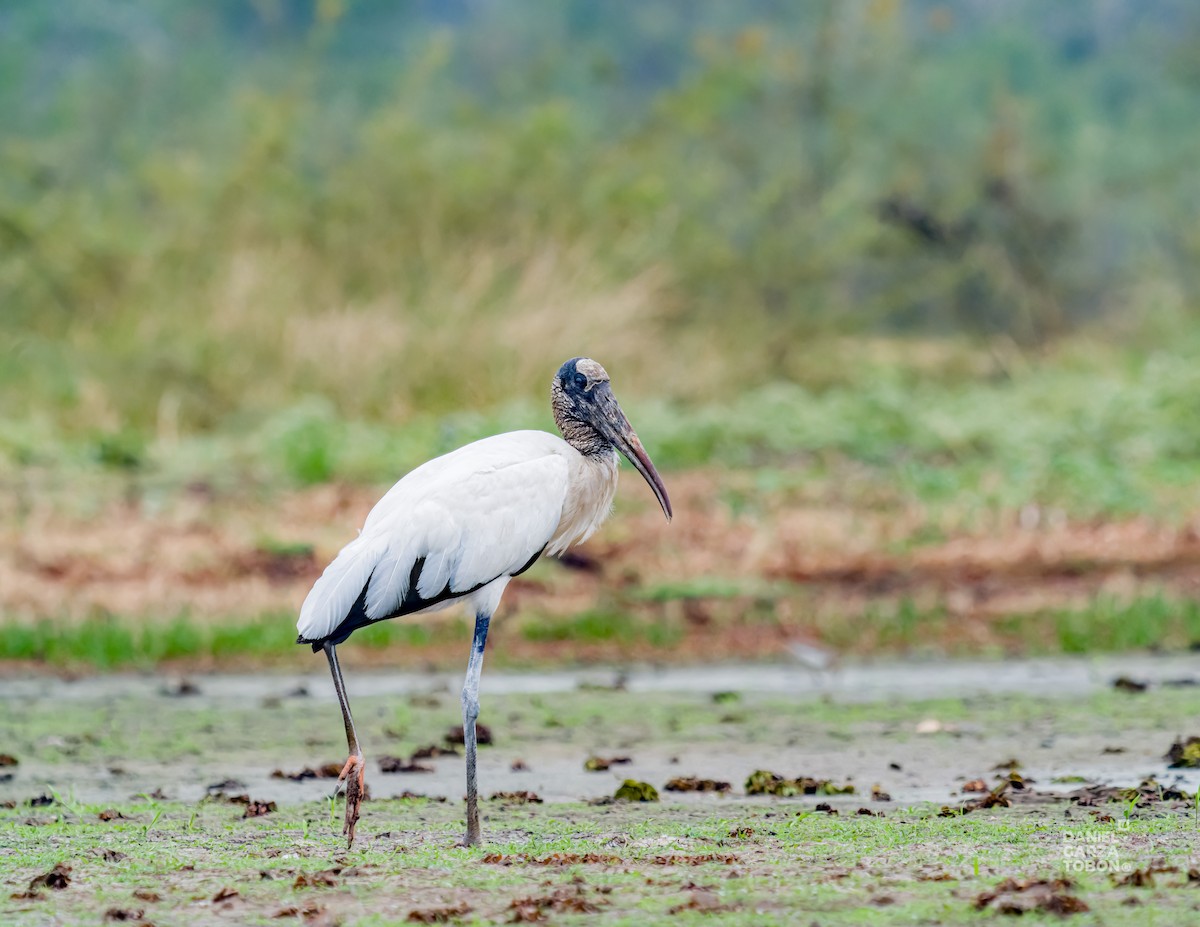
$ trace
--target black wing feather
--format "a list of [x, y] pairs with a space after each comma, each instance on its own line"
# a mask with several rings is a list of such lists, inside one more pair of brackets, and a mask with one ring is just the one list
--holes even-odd
[[[451, 591], [449, 583], [433, 597], [422, 598], [417, 591], [421, 573], [426, 562], [426, 556], [416, 558], [410, 573], [408, 590], [398, 609], [390, 614], [378, 619], [370, 619], [366, 612], [366, 599], [371, 577], [367, 581], [348, 613], [329, 635], [319, 639], [308, 639], [298, 636], [296, 644], [311, 644], [313, 652], [319, 651], [328, 643], [335, 645], [341, 644], [355, 631], [370, 624], [414, 613], [451, 599], [467, 596], [499, 578], [499, 575], [465, 590]], [[525, 572], [538, 560], [544, 551], [544, 547], [529, 559], [520, 569], [509, 575], [516, 576]]]

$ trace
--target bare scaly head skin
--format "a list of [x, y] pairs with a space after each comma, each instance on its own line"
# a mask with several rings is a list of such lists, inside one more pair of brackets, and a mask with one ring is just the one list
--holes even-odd
[[555, 420], [565, 440], [584, 455], [591, 456], [609, 453], [614, 448], [626, 457], [644, 478], [654, 493], [668, 520], [672, 518], [672, 509], [666, 489], [657, 471], [612, 392], [609, 376], [601, 364], [590, 358], [572, 358], [563, 364], [552, 382], [551, 397]]

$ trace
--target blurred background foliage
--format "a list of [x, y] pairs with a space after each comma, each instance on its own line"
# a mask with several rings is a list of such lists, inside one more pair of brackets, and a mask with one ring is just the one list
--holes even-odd
[[145, 0], [141, 3], [9, 0], [0, 15], [0, 448], [20, 465], [69, 449], [108, 467], [139, 468], [152, 450], [188, 442], [188, 459], [204, 461], [206, 435], [247, 435], [294, 481], [381, 477], [495, 426], [544, 425], [546, 381], [561, 359], [583, 352], [603, 359], [671, 465], [831, 449], [880, 466], [901, 446], [929, 467], [890, 461], [918, 483], [951, 463], [1006, 467], [1012, 492], [1033, 494], [1055, 481], [1105, 507], [1138, 507], [1152, 483], [1186, 483], [1200, 443], [1194, 327], [1200, 253], [1200, 8], [1191, 0], [807, 0], [504, 3], [497, 0]]

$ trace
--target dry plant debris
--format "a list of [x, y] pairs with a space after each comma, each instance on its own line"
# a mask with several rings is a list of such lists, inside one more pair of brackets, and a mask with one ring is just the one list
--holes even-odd
[[[484, 724], [476, 723], [476, 734], [477, 744], [481, 746], [492, 745], [494, 741], [492, 730]], [[448, 730], [444, 738], [445, 742], [452, 745], [465, 745], [465, 739], [462, 725], [455, 725]]]
[[597, 772], [609, 770], [612, 765], [620, 765], [632, 763], [632, 758], [627, 756], [617, 756], [606, 758], [595, 756], [589, 756], [584, 763], [584, 769], [587, 771]]
[[278, 809], [275, 801], [250, 800], [246, 805], [243, 816], [243, 818], [249, 818], [262, 816], [273, 813]]
[[433, 767], [396, 756], [383, 756], [378, 759], [379, 768], [381, 773], [404, 773], [408, 774], [417, 773], [423, 774], [436, 772]]
[[522, 791], [502, 791], [494, 793], [490, 796], [489, 800], [513, 804], [539, 804], [543, 803], [543, 799], [535, 793], [528, 790]]
[[340, 868], [333, 868], [312, 873], [306, 872], [298, 874], [293, 884], [293, 888], [322, 888], [333, 887], [339, 884], [339, 877], [344, 871]]
[[665, 791], [682, 792], [702, 792], [729, 793], [733, 790], [731, 783], [712, 779], [702, 779], [695, 777], [677, 777], [670, 780], [664, 787]]
[[828, 795], [855, 794], [855, 787], [851, 782], [838, 786], [831, 779], [819, 779], [803, 776], [790, 779], [766, 770], [757, 770], [748, 777], [745, 784], [746, 795], [764, 794], [779, 797], [789, 797], [801, 795]]
[[1178, 737], [1171, 745], [1165, 757], [1168, 762], [1170, 768], [1195, 768], [1200, 767], [1200, 737], [1191, 736], [1184, 740]]
[[1180, 802], [1191, 803], [1196, 797], [1176, 785], [1164, 786], [1152, 778], [1143, 780], [1137, 787], [1127, 788], [1093, 784], [1069, 793], [1067, 798], [1081, 807], [1093, 807], [1113, 802], [1133, 802], [1139, 807], [1149, 807], [1160, 802]]
[[600, 905], [609, 903], [603, 899], [591, 900], [587, 898], [581, 885], [577, 885], [572, 888], [561, 888], [546, 896], [521, 898], [511, 901], [509, 923], [533, 923], [545, 920], [547, 912], [553, 912], [571, 914], [592, 914], [600, 911]]
[[585, 864], [617, 865], [626, 862], [623, 858], [609, 854], [587, 853], [583, 854], [559, 852], [540, 858], [535, 858], [520, 854], [486, 854], [481, 861], [486, 864], [509, 866], [517, 865], [562, 866]]
[[303, 781], [317, 779], [339, 778], [342, 766], [334, 761], [317, 767], [306, 767], [296, 772], [286, 772], [281, 769], [274, 769], [269, 776], [276, 779], [284, 779], [294, 781]]
[[464, 901], [457, 904], [438, 908], [418, 909], [411, 910], [406, 919], [410, 922], [421, 924], [436, 924], [447, 923], [465, 916], [473, 911], [472, 907]]
[[1017, 915], [1038, 911], [1043, 911], [1063, 916], [1086, 912], [1090, 909], [1084, 901], [1068, 892], [1075, 886], [1068, 879], [1042, 880], [1019, 880], [1008, 878], [991, 890], [979, 894], [974, 901], [975, 908], [982, 910], [988, 908], [1002, 914]]
[[460, 754], [453, 746], [443, 746], [431, 744], [417, 749], [412, 753], [411, 758], [414, 761], [422, 759], [433, 759], [447, 756], [452, 757], [458, 757]]

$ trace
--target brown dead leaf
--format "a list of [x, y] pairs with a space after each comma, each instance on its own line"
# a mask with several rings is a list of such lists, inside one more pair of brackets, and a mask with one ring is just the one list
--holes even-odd
[[[476, 736], [477, 744], [481, 746], [494, 744], [493, 735], [491, 729], [487, 726], [476, 722]], [[465, 744], [464, 734], [462, 725], [458, 725], [450, 728], [447, 732], [444, 738], [445, 742], [449, 744]]]
[[1194, 799], [1194, 795], [1188, 793], [1177, 785], [1164, 786], [1152, 778], [1144, 779], [1136, 788], [1128, 788], [1091, 784], [1069, 793], [1067, 797], [1073, 802], [1082, 807], [1097, 807], [1111, 802], [1136, 803], [1136, 807], [1150, 807], [1163, 802], [1178, 802], [1191, 803]]
[[1142, 887], [1151, 888], [1155, 887], [1154, 871], [1150, 866], [1145, 869], [1135, 869], [1122, 876], [1118, 877], [1114, 874], [1112, 880], [1115, 887]]
[[98, 813], [99, 820], [103, 822], [108, 822], [114, 820], [123, 820], [127, 819], [122, 813], [115, 809], [110, 808]]
[[1020, 915], [1035, 911], [1043, 911], [1064, 916], [1088, 911], [1089, 907], [1080, 899], [1068, 892], [1075, 885], [1068, 879], [1042, 880], [1019, 880], [1008, 878], [991, 890], [980, 893], [974, 900], [975, 907], [981, 910], [989, 907], [1001, 914]]
[[414, 792], [409, 789], [393, 797], [398, 800], [423, 800], [444, 803], [448, 800], [445, 796], [430, 796]]
[[435, 744], [431, 744], [419, 748], [414, 751], [411, 758], [414, 761], [422, 759], [433, 759], [443, 757], [457, 757], [460, 755], [457, 749], [451, 746], [440, 746]]
[[526, 790], [527, 791], [497, 792], [491, 795], [489, 801], [498, 801], [513, 804], [543, 803], [543, 799], [534, 792]]
[[244, 811], [243, 818], [250, 818], [262, 816], [273, 813], [277, 810], [276, 802], [271, 801], [249, 800]]
[[155, 891], [143, 888], [139, 888], [132, 892], [133, 897], [139, 900], [153, 903], [162, 901], [162, 896]]
[[302, 906], [290, 905], [280, 908], [271, 916], [274, 918], [280, 918], [300, 916], [307, 921], [313, 921], [320, 917], [325, 911], [324, 906], [314, 902], [310, 902]]
[[300, 873], [296, 878], [292, 887], [296, 889], [305, 888], [320, 888], [337, 886], [340, 881], [338, 877], [344, 871], [338, 867], [326, 870], [310, 873]]
[[601, 904], [609, 904], [602, 900], [598, 903], [587, 898], [579, 884], [572, 888], [560, 888], [547, 896], [516, 899], [510, 903], [510, 923], [528, 923], [543, 920], [547, 912], [590, 914], [599, 912]]
[[410, 761], [404, 758], [396, 756], [385, 756], [378, 759], [379, 768], [381, 773], [435, 773], [434, 767]]
[[532, 858], [522, 854], [503, 854], [494, 853], [483, 856], [482, 863], [507, 866], [516, 865], [561, 866], [584, 864], [597, 864], [612, 865], [624, 862], [623, 858], [613, 855], [590, 853], [583, 854], [573, 853], [554, 853], [541, 858]]
[[239, 890], [227, 886], [220, 889], [210, 900], [214, 903], [220, 903], [232, 900], [240, 895]]
[[411, 910], [407, 917], [408, 921], [421, 924], [435, 924], [446, 923], [452, 920], [465, 916], [473, 910], [471, 906], [464, 901], [454, 905], [439, 908], [419, 909]]
[[664, 787], [665, 791], [686, 792], [703, 792], [728, 793], [732, 791], [732, 785], [728, 782], [709, 779], [701, 779], [694, 777], [677, 777], [670, 780]]
[[141, 921], [144, 917], [144, 909], [126, 909], [114, 907], [105, 911], [104, 918], [105, 921], [123, 922], [128, 921]]
[[343, 765], [332, 761], [317, 767], [305, 767], [299, 771], [290, 773], [277, 768], [270, 773], [271, 778], [295, 781], [303, 781], [315, 779], [339, 779]]
[[47, 872], [32, 879], [28, 886], [29, 890], [34, 891], [40, 888], [48, 888], [54, 890], [62, 890], [68, 887], [72, 880], [71, 875], [72, 867], [64, 863], [58, 863]]

